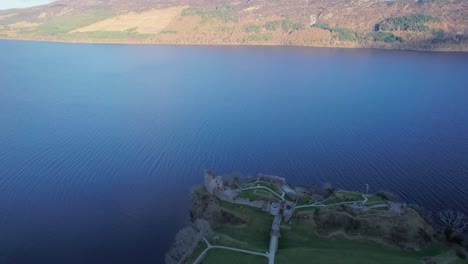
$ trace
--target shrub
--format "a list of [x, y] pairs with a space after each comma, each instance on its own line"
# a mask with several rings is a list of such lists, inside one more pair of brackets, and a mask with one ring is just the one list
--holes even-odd
[[320, 213], [320, 208], [316, 208], [314, 211], [313, 216], [314, 221], [317, 222], [319, 221]]
[[244, 32], [251, 33], [260, 33], [262, 29], [262, 26], [261, 25], [249, 24], [244, 27]]
[[311, 27], [314, 27], [330, 31], [331, 32], [332, 32], [332, 28], [327, 24], [322, 24], [319, 23], [315, 24]]
[[461, 245], [459, 246], [463, 245], [464, 238], [463, 235], [459, 234], [455, 234], [457, 235], [453, 235], [450, 240], [450, 242], [455, 243]]
[[378, 196], [384, 200], [389, 201], [398, 201], [399, 199], [397, 195], [393, 193], [386, 191], [381, 191], [377, 193], [376, 192], [376, 196]]
[[325, 198], [327, 198], [334, 194], [335, 190], [333, 186], [329, 183], [325, 183], [323, 186], [323, 194]]
[[447, 241], [450, 241], [453, 233], [453, 229], [449, 226], [448, 226], [444, 228], [444, 234]]
[[248, 39], [250, 41], [269, 41], [273, 39], [272, 35], [268, 34], [256, 34], [254, 35], [248, 36], [247, 40]]
[[276, 31], [281, 25], [281, 21], [276, 20], [274, 21], [270, 21], [265, 24], [265, 28], [270, 31]]
[[456, 255], [460, 258], [464, 260], [465, 259], [467, 258], [466, 254], [463, 250], [463, 249], [458, 248], [456, 251]]
[[356, 36], [354, 32], [352, 30], [344, 28], [336, 28], [332, 30], [332, 31], [337, 33], [338, 35], [339, 40], [344, 41], [356, 41]]
[[236, 15], [234, 7], [233, 7], [229, 5], [225, 5], [221, 6], [214, 9], [196, 8], [187, 8], [183, 10], [181, 15], [184, 16], [192, 16], [196, 15], [202, 17], [202, 22], [204, 22], [208, 21], [208, 19], [212, 18], [216, 18], [221, 20], [226, 23], [227, 22], [237, 22], [238, 20], [238, 16]]
[[283, 30], [286, 32], [290, 33], [296, 30], [299, 30], [304, 28], [304, 25], [300, 23], [296, 23], [288, 18], [287, 18], [283, 20], [281, 24]]
[[368, 35], [375, 41], [388, 43], [399, 42], [403, 42], [403, 39], [400, 37], [396, 36], [393, 34], [389, 32], [376, 31], [378, 32], [373, 32]]
[[345, 231], [347, 232], [354, 231], [359, 229], [361, 225], [361, 222], [359, 220], [351, 219], [350, 220], [350, 221], [346, 223], [345, 227]]

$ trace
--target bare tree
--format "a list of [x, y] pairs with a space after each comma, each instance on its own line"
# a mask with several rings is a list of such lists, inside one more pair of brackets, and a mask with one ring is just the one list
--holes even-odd
[[195, 241], [198, 241], [198, 232], [191, 226], [187, 226], [182, 229], [177, 233], [173, 244], [171, 248], [165, 257], [166, 264], [173, 264], [177, 263], [185, 256], [190, 254], [195, 248], [197, 244]]
[[210, 236], [212, 233], [212, 229], [209, 222], [207, 220], [203, 219], [197, 219], [194, 224], [195, 226], [199, 231], [199, 235], [202, 237], [206, 236]]
[[445, 228], [449, 228], [454, 231], [458, 233], [460, 233], [465, 230], [468, 226], [468, 218], [461, 212], [457, 211], [457, 212], [451, 210], [447, 210], [438, 213], [438, 218]]

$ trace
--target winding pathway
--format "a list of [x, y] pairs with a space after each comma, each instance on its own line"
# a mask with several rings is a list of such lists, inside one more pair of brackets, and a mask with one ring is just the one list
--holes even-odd
[[284, 196], [284, 192], [280, 195], [274, 191], [267, 187], [263, 186], [252, 186], [254, 187], [249, 187], [241, 189], [241, 191], [249, 190], [254, 189], [265, 189], [269, 191], [279, 198], [284, 201], [285, 200]]
[[325, 207], [336, 206], [346, 204], [354, 204], [360, 202], [361, 202], [364, 204], [366, 204], [368, 200], [368, 198], [366, 195], [362, 194], [363, 200], [361, 201], [357, 201], [341, 202], [332, 204], [328, 204], [328, 205], [318, 202], [312, 204], [306, 205], [297, 206], [294, 208], [298, 209], [300, 208], [317, 207]]
[[[245, 250], [231, 247], [221, 246], [212, 246], [206, 238], [203, 238], [204, 242], [207, 244], [207, 248], [200, 254], [194, 262], [194, 264], [198, 264], [203, 258], [207, 252], [208, 250], [213, 249], [217, 249], [215, 248], [240, 252], [250, 254], [266, 257], [267, 257], [269, 260], [271, 255], [266, 253], [262, 253], [253, 251]], [[274, 254], [273, 257], [274, 259]]]

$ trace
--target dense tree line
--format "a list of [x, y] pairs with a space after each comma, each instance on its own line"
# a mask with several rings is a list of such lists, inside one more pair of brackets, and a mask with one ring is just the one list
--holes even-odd
[[425, 24], [429, 22], [434, 22], [439, 20], [436, 18], [422, 14], [413, 14], [411, 15], [391, 18], [377, 25], [378, 31], [395, 31], [399, 30], [408, 31], [426, 31], [430, 28]]
[[403, 39], [400, 37], [388, 32], [376, 31], [378, 32], [372, 32], [368, 35], [375, 41], [388, 43], [399, 42], [403, 42]]

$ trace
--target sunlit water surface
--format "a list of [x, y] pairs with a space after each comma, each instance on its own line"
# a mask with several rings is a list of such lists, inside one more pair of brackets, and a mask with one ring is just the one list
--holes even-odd
[[274, 47], [188, 47], [62, 44], [0, 41], [0, 263], [160, 263], [177, 230], [188, 222], [188, 196], [191, 186], [202, 183], [202, 172], [206, 167], [221, 174], [236, 171], [248, 175], [264, 173], [284, 176], [293, 184], [314, 185], [318, 190], [325, 181], [342, 188], [361, 191], [368, 182], [371, 191], [388, 190], [398, 194], [405, 201], [422, 205], [433, 211], [448, 208], [468, 212], [468, 54], [365, 50], [352, 50]]

